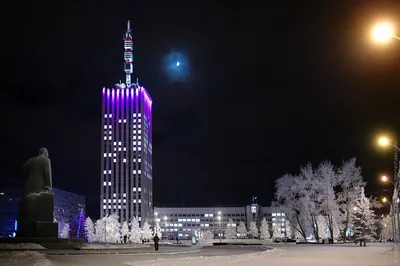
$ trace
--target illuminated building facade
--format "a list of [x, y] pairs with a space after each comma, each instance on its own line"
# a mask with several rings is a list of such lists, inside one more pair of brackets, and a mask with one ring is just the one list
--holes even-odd
[[152, 218], [153, 213], [152, 165], [152, 100], [148, 92], [136, 82], [130, 85], [132, 64], [132, 38], [130, 32], [130, 24], [128, 20], [128, 28], [124, 38], [124, 69], [127, 76], [125, 84], [116, 84], [117, 88], [103, 88], [102, 95], [102, 130], [101, 163], [101, 194], [100, 213], [101, 217], [115, 213], [120, 217], [121, 221], [131, 221], [133, 217], [137, 217], [140, 223]]

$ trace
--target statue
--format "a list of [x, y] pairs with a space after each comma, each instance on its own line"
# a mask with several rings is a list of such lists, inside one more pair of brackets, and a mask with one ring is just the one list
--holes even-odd
[[49, 158], [48, 150], [45, 148], [40, 148], [38, 156], [30, 158], [24, 165], [23, 169], [29, 173], [26, 185], [22, 194], [19, 200], [17, 231], [17, 237], [28, 238], [57, 238], [58, 234], [58, 227], [57, 223], [54, 223], [54, 194], [51, 193], [52, 185], [51, 163]]
[[28, 180], [25, 186], [24, 193], [25, 196], [32, 196], [36, 194], [45, 193], [50, 193], [52, 188], [52, 179], [51, 164], [48, 151], [46, 148], [40, 148], [38, 156], [30, 158], [24, 165], [23, 167], [25, 171], [29, 172]]

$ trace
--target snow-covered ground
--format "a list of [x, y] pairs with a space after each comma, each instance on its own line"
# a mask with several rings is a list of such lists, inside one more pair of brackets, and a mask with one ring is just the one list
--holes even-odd
[[124, 249], [143, 248], [149, 248], [150, 246], [151, 245], [141, 244], [84, 244], [82, 247], [82, 249], [86, 250], [97, 249]]
[[3, 266], [51, 266], [54, 264], [43, 255], [37, 252], [33, 251], [14, 251], [12, 252], [0, 252], [0, 265]]
[[16, 244], [0, 243], [0, 250], [32, 250], [45, 249], [44, 247], [38, 244], [32, 243], [20, 243]]
[[212, 266], [239, 265], [253, 266], [261, 265], [309, 266], [390, 266], [400, 265], [400, 251], [392, 252], [390, 244], [371, 244], [366, 247], [361, 247], [349, 244], [343, 245], [277, 245], [275, 249], [266, 251], [250, 253], [239, 255], [223, 256], [227, 251], [217, 251], [216, 256], [208, 256], [201, 252], [197, 255], [193, 254], [167, 255], [156, 254], [143, 256], [129, 255], [85, 255], [67, 256], [63, 255], [55, 256], [45, 256], [37, 252], [30, 251], [18, 252], [0, 252], [0, 265], [21, 266], [63, 266], [70, 265], [99, 266], [105, 265], [126, 266], [151, 266], [149, 265], [172, 266], [186, 265], [195, 266], [205, 265]]
[[123, 265], [129, 266], [148, 266], [153, 265], [168, 266], [189, 265], [194, 266], [207, 265], [211, 266], [238, 265], [274, 265], [297, 266], [382, 266], [399, 265], [400, 259], [400, 253], [390, 251], [390, 246], [377, 245], [365, 247], [359, 247], [350, 245], [344, 246], [312, 246], [308, 245], [303, 247], [295, 246], [287, 248], [276, 248], [272, 250], [257, 252], [249, 254], [228, 256], [206, 257], [203, 256], [174, 259], [160, 258], [154, 260], [142, 261], [143, 262], [127, 261]]

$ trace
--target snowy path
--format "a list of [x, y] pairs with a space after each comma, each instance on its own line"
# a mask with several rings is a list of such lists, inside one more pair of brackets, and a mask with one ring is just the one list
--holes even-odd
[[[274, 245], [274, 250], [252, 253], [248, 250], [244, 250], [204, 249], [195, 254], [163, 255], [146, 255], [142, 256], [136, 255], [95, 255], [45, 256], [35, 252], [28, 252], [0, 253], [0, 265], [22, 266], [54, 266], [58, 265], [62, 266], [73, 265], [96, 266], [108, 265], [125, 266], [169, 266], [188, 265], [192, 266], [203, 265], [212, 266], [235, 265], [244, 265], [248, 266], [257, 265], [311, 266], [391, 266], [400, 265], [400, 251], [392, 252], [390, 244], [370, 244], [366, 248], [349, 244], [351, 245]], [[243, 252], [248, 254], [239, 254]]]

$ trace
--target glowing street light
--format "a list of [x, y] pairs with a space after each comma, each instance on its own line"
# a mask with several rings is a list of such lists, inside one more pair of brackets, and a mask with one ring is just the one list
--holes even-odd
[[394, 38], [400, 40], [400, 37], [396, 36], [394, 32], [395, 32], [393, 25], [385, 22], [386, 23], [380, 23], [375, 26], [372, 31], [372, 36], [373, 40], [379, 43], [387, 43], [390, 39]]
[[180, 62], [178, 60], [176, 63], [176, 66], [180, 66]]
[[390, 146], [394, 148], [399, 151], [400, 151], [399, 147], [398, 147], [392, 143], [390, 139], [388, 137], [384, 136], [381, 137], [380, 138], [379, 136], [378, 141], [377, 140], [379, 146], [386, 147]]
[[381, 179], [383, 182], [387, 182], [388, 180], [389, 179], [385, 176], [382, 176]]
[[382, 202], [386, 203], [387, 202], [387, 198], [385, 196], [382, 200]]

